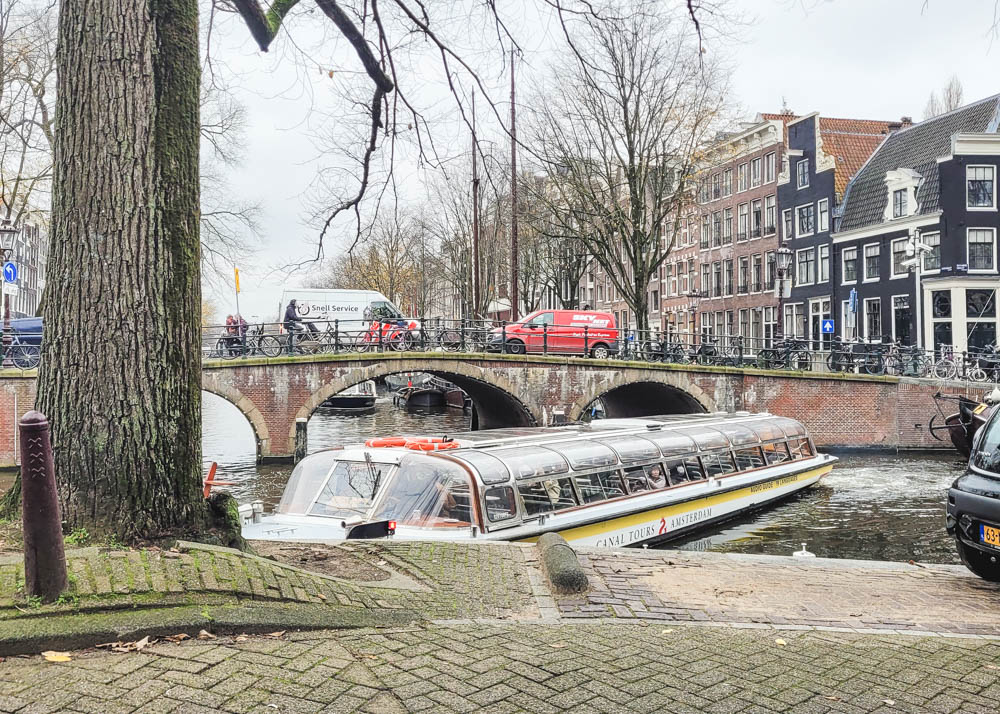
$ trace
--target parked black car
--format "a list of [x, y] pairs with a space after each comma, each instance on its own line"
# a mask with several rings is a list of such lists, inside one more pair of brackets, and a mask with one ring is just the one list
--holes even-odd
[[946, 524], [947, 532], [955, 536], [958, 551], [963, 563], [975, 574], [988, 581], [1000, 582], [1000, 409], [997, 409], [986, 424], [977, 431], [974, 437], [971, 454], [966, 472], [954, 482], [948, 493]]

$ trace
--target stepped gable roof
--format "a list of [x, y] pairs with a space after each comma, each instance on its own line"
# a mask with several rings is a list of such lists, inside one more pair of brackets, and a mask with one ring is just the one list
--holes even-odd
[[886, 172], [902, 168], [912, 169], [921, 175], [922, 180], [917, 192], [920, 214], [931, 213], [939, 209], [939, 179], [937, 159], [950, 154], [952, 136], [959, 132], [980, 133], [995, 133], [997, 128], [997, 114], [999, 94], [900, 130], [889, 135], [848, 184], [841, 209], [840, 232], [881, 223], [888, 198], [885, 180]]
[[819, 124], [824, 153], [835, 158], [835, 194], [838, 199], [842, 196], [851, 177], [856, 174], [883, 141], [889, 133], [890, 122], [875, 120], [862, 120], [820, 117]]

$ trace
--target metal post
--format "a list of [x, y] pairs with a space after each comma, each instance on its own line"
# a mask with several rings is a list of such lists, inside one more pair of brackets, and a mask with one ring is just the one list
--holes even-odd
[[506, 334], [506, 323], [503, 323], [501, 327], [501, 335], [502, 339], [501, 344], [501, 353], [507, 353]]
[[548, 339], [547, 330], [547, 324], [543, 324], [543, 354], [546, 355], [548, 354], [547, 343], [547, 337]]
[[466, 350], [466, 333], [467, 321], [464, 317], [460, 322], [460, 351], [464, 353]]
[[5, 293], [3, 297], [4, 307], [2, 338], [3, 356], [2, 367], [10, 367], [14, 366], [10, 356], [13, 337], [10, 314], [9, 299], [10, 295]]
[[61, 526], [61, 517], [55, 478], [49, 424], [45, 416], [37, 411], [30, 411], [22, 417], [19, 424], [20, 438], [23, 448], [21, 470], [22, 508], [24, 552], [25, 592], [30, 597], [38, 597], [47, 602], [55, 601], [67, 586], [67, 572]]
[[518, 240], [517, 207], [516, 134], [515, 111], [515, 85], [514, 62], [514, 51], [512, 48], [511, 53], [511, 176], [512, 183], [511, 190], [511, 245], [510, 322], [516, 322], [519, 316], [518, 293]]
[[479, 199], [479, 182], [477, 157], [478, 147], [476, 131], [475, 93], [473, 89], [472, 96], [472, 201], [473, 220], [472, 229], [473, 255], [472, 263], [473, 275], [472, 286], [473, 318], [477, 315], [481, 306], [480, 261]]
[[305, 418], [297, 418], [295, 425], [295, 443], [294, 460], [296, 463], [304, 458], [307, 453], [307, 428], [308, 420]]
[[339, 319], [334, 319], [334, 353], [338, 353], [340, 348], [339, 339]]
[[585, 325], [584, 328], [584, 351], [583, 351], [585, 358], [589, 353], [589, 336], [588, 334], [589, 330], [589, 326]]

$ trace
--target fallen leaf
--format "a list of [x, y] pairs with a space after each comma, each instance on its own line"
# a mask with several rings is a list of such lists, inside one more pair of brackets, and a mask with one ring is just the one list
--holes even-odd
[[136, 642], [132, 643], [136, 651], [141, 651], [145, 647], [150, 644], [150, 640], [148, 636], [147, 636]]
[[216, 636], [203, 629], [198, 633], [197, 639], [202, 640], [209, 640], [216, 639]]
[[235, 638], [235, 642], [240, 643], [245, 642], [249, 640], [249, 637], [245, 635], [240, 635]]
[[[333, 79], [334, 72], [333, 70], [329, 70], [328, 74], [329, 78]], [[268, 705], [271, 706], [273, 705]]]
[[165, 637], [167, 641], [175, 643], [183, 641], [183, 640], [190, 639], [190, 636], [184, 633], [178, 633], [178, 634]]
[[984, 666], [987, 667], [985, 668], [992, 670], [1000, 670], [1000, 666], [989, 664], [988, 664]]
[[564, 648], [566, 645], [563, 643], [553, 643], [549, 645], [551, 646], [549, 647], [556, 648]]
[[893, 706], [896, 703], [895, 700], [889, 699], [885, 699], [881, 701], [889, 706]]
[[325, 595], [321, 593], [317, 593], [316, 597], [317, 596], [320, 599], [324, 601], [327, 599]]
[[787, 642], [780, 638], [776, 638], [778, 639], [775, 639], [775, 643], [779, 646], [785, 646]]
[[379, 565], [386, 565], [387, 563], [388, 562], [384, 560], [381, 560], [377, 561], [378, 566]]
[[661, 634], [668, 634], [673, 632], [673, 630], [671, 629], [665, 629], [661, 631]]
[[830, 695], [832, 696], [825, 696], [824, 698], [828, 700], [835, 701], [842, 701], [841, 697]]
[[276, 632], [268, 633], [264, 636], [271, 638], [280, 638], [286, 634], [286, 631], [278, 631]]
[[71, 657], [69, 653], [65, 652], [51, 651], [46, 651], [41, 654], [48, 662], [67, 662], [71, 661]]

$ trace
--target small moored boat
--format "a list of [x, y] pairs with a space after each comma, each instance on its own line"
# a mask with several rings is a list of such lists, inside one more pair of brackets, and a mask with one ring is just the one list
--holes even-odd
[[366, 380], [350, 387], [345, 390], [326, 399], [320, 406], [322, 408], [340, 410], [361, 410], [374, 408], [376, 399], [376, 386], [374, 380]]
[[740, 413], [727, 415], [682, 415], [606, 420], [560, 427], [499, 429], [459, 434], [452, 438], [384, 438], [361, 445], [316, 452], [295, 467], [275, 513], [264, 515], [261, 501], [242, 506], [243, 534], [247, 539], [318, 541], [379, 537], [444, 540], [480, 539], [530, 541], [549, 531], [560, 532], [569, 542], [600, 547], [622, 547], [664, 541], [767, 505], [811, 486], [832, 469], [837, 458], [817, 453], [804, 425], [794, 420], [767, 414]]

